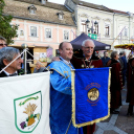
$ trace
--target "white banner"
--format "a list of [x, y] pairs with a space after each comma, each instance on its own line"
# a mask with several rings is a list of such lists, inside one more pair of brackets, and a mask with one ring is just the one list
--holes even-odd
[[29, 74], [29, 75], [6, 77], [0, 78], [0, 134], [20, 134], [24, 133], [39, 134], [52, 134], [50, 133], [49, 120], [49, 111], [50, 107], [49, 94], [50, 76], [50, 72], [45, 72], [43, 73]]

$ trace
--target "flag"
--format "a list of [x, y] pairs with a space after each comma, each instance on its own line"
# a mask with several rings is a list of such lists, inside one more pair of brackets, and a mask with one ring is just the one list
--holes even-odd
[[72, 71], [72, 115], [73, 125], [76, 127], [81, 127], [93, 124], [106, 119], [110, 116], [110, 109], [109, 111], [110, 105], [110, 86], [109, 79], [110, 77], [109, 68], [92, 68], [88, 69], [77, 69], [74, 71]]
[[47, 57], [48, 57], [52, 56], [53, 52], [53, 49], [52, 48], [48, 48], [47, 51]]
[[48, 72], [43, 72], [45, 73], [40, 73], [24, 75], [22, 76], [8, 77], [0, 78], [0, 91], [1, 95], [0, 100], [0, 134], [20, 134], [24, 133], [39, 134], [37, 133], [44, 134], [52, 134], [50, 133], [49, 122], [49, 110], [50, 106], [49, 97], [49, 81], [50, 73]]

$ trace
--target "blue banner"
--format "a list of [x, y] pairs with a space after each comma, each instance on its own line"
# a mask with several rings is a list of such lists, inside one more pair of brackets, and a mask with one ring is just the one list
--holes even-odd
[[110, 110], [109, 112], [110, 104], [110, 86], [109, 79], [110, 77], [109, 68], [90, 68], [88, 69], [77, 69], [73, 71], [72, 72], [72, 117], [73, 123], [75, 127], [80, 127], [89, 125], [102, 121], [106, 119], [110, 116]]

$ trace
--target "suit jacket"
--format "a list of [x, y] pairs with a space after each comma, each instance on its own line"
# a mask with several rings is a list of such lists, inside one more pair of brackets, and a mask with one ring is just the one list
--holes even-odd
[[34, 73], [43, 72], [45, 69], [46, 68], [42, 67], [41, 68], [37, 70], [35, 67], [33, 74]]
[[112, 59], [110, 64], [109, 67], [113, 67], [111, 69], [111, 83], [110, 87], [111, 95], [111, 108], [115, 109], [120, 108], [118, 107], [122, 105], [121, 95], [121, 91], [123, 86], [121, 67], [120, 63], [116, 60], [114, 60]]
[[[16, 76], [14, 75], [8, 76], [6, 75], [4, 71], [0, 74], [0, 77], [7, 77]], [[0, 71], [2, 70], [1, 68]], [[19, 70], [18, 73], [19, 75]], [[17, 73], [16, 75], [17, 76]]]
[[[80, 57], [80, 58], [75, 56], [74, 55], [71, 61], [71, 62], [73, 65], [75, 69], [76, 69], [86, 68], [86, 64], [85, 66], [86, 62], [84, 65], [85, 58], [84, 60], [84, 57]], [[96, 68], [103, 67], [103, 65], [102, 60], [96, 57], [92, 57], [90, 61], [88, 61], [92, 63], [91, 64], [90, 67]], [[89, 63], [89, 64], [90, 64], [90, 63]]]
[[0, 77], [9, 77], [4, 73], [6, 72], [2, 72], [0, 75]]
[[128, 62], [127, 75], [127, 97], [126, 102], [128, 102], [132, 105], [134, 105], [134, 67], [132, 66], [132, 62], [134, 59], [130, 59]]

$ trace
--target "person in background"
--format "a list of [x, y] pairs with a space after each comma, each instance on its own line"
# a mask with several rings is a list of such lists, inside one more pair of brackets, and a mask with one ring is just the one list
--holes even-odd
[[35, 65], [36, 65], [36, 66], [33, 73], [43, 72], [45, 69], [44, 67], [41, 67], [41, 64], [38, 60]]
[[4, 37], [0, 36], [0, 49], [7, 46], [6, 41], [6, 39]]
[[122, 51], [122, 55], [121, 59], [123, 64], [122, 72], [123, 78], [123, 87], [125, 84], [126, 79], [127, 65], [127, 60], [125, 51]]
[[111, 96], [111, 100], [110, 113], [113, 114], [117, 114], [120, 112], [115, 110], [120, 107], [122, 104], [121, 93], [122, 87], [123, 89], [122, 77], [121, 66], [118, 60], [119, 59], [119, 55], [118, 55], [117, 51], [113, 51], [111, 54], [111, 61], [109, 65], [110, 68], [111, 66], [111, 80], [110, 84], [111, 82], [110, 88]]
[[129, 59], [127, 67], [127, 97], [126, 102], [130, 103], [129, 104], [127, 114], [127, 116], [133, 116], [133, 112], [134, 98], [134, 57], [133, 57]]
[[[0, 72], [0, 77], [5, 77], [18, 75], [18, 72], [21, 68], [21, 63], [23, 63], [23, 59], [22, 61], [21, 56], [19, 50], [15, 48], [11, 47], [2, 47], [4, 48], [0, 49], [0, 71], [5, 67], [8, 65], [9, 65], [1, 74]], [[10, 66], [9, 63], [13, 61], [14, 59], [15, 60]]]
[[107, 64], [110, 59], [108, 56], [108, 52], [106, 51], [104, 51], [104, 55], [101, 59], [103, 63], [103, 67], [106, 67]]

